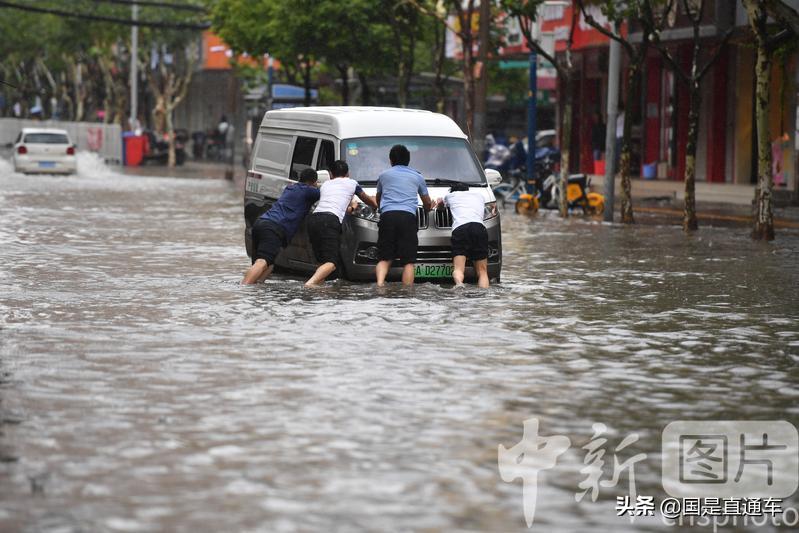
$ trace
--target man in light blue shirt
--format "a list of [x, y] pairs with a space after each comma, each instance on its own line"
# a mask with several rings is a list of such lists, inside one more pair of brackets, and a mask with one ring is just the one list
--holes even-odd
[[377, 248], [379, 261], [376, 268], [377, 286], [383, 286], [392, 263], [396, 259], [403, 268], [402, 281], [404, 285], [414, 285], [414, 266], [418, 245], [417, 198], [421, 198], [424, 210], [429, 211], [433, 206], [423, 176], [418, 172], [408, 166], [410, 162], [410, 153], [404, 145], [395, 145], [390, 149], [389, 158], [392, 167], [380, 174], [377, 183], [376, 199], [380, 209], [380, 216]]

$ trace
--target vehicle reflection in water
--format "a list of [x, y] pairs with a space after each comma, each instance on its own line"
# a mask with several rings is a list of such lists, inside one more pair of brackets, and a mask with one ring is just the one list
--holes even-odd
[[241, 183], [122, 176], [97, 166], [72, 178], [22, 177], [0, 161], [0, 524], [2, 530], [396, 530], [525, 530], [520, 483], [502, 483], [497, 468], [497, 446], [518, 443], [525, 418], [538, 417], [542, 435], [567, 435], [573, 444], [553, 469], [540, 474], [535, 524], [550, 531], [666, 529], [659, 521], [616, 518], [614, 497], [625, 494], [627, 480], [601, 491], [599, 501], [574, 503], [592, 423], [606, 423], [612, 444], [633, 432], [641, 438], [628, 452], [648, 454], [635, 470], [638, 493], [664, 498], [660, 477], [660, 432], [671, 420], [748, 419], [799, 421], [799, 308], [799, 234], [785, 232], [771, 245], [750, 242], [745, 229], [705, 229], [687, 238], [678, 227], [609, 225], [542, 215], [532, 221], [509, 214], [503, 220], [504, 282], [485, 291], [424, 284], [410, 291], [396, 285], [380, 292], [371, 284], [333, 283], [319, 290], [303, 290], [303, 280], [279, 275], [261, 287], [241, 287], [238, 283], [248, 263], [241, 241]]

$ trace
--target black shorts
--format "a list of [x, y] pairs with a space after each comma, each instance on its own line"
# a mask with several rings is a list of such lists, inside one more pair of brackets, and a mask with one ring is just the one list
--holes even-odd
[[460, 226], [453, 230], [451, 237], [452, 252], [452, 256], [464, 256], [473, 261], [487, 259], [488, 255], [488, 241], [487, 230], [483, 224], [475, 222], [471, 222]]
[[320, 263], [339, 263], [339, 256], [341, 233], [341, 223], [337, 216], [331, 213], [322, 212], [312, 214], [306, 221], [309, 238], [313, 249], [316, 260]]
[[418, 244], [418, 224], [416, 215], [403, 211], [390, 211], [381, 214], [378, 226], [378, 259], [382, 261], [398, 259], [402, 266], [411, 263], [415, 263]]
[[282, 227], [270, 220], [258, 219], [252, 229], [252, 238], [254, 254], [252, 258], [254, 263], [256, 259], [263, 259], [270, 265], [274, 264], [275, 259], [281, 249], [286, 246], [285, 237], [285, 233]]

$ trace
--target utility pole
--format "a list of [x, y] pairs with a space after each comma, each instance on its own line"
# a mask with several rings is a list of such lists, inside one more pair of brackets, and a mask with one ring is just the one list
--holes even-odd
[[138, 75], [137, 68], [138, 64], [137, 60], [138, 56], [138, 27], [135, 23], [138, 19], [138, 4], [133, 3], [131, 7], [132, 11], [132, 20], [134, 23], [131, 28], [131, 55], [130, 78], [130, 89], [131, 93], [130, 100], [130, 123], [132, 130], [137, 123], [138, 111]]
[[479, 18], [479, 43], [478, 54], [479, 76], [476, 84], [475, 91], [473, 144], [478, 152], [478, 157], [482, 157], [482, 153], [485, 147], [487, 104], [487, 95], [488, 77], [487, 64], [490, 34], [491, 8], [491, 0], [481, 0]]
[[529, 55], [529, 82], [528, 105], [528, 125], [527, 129], [528, 147], [526, 156], [527, 176], [528, 180], [533, 180], [535, 176], [534, 160], [536, 144], [535, 140], [537, 125], [537, 53], [532, 49]]
[[616, 123], [618, 111], [620, 73], [621, 45], [616, 39], [610, 39], [610, 45], [608, 75], [607, 115], [606, 130], [605, 173], [604, 194], [605, 200], [604, 221], [613, 222], [615, 194], [615, 177], [617, 169], [615, 168], [616, 156]]

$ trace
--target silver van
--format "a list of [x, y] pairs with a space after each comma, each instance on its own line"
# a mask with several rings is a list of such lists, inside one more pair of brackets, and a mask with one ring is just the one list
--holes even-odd
[[[485, 197], [485, 222], [489, 238], [488, 277], [499, 281], [502, 263], [500, 216], [491, 187], [502, 179], [496, 171], [484, 171], [460, 128], [447, 116], [427, 111], [376, 107], [309, 107], [270, 111], [265, 114], [256, 139], [250, 167], [246, 179], [244, 201], [245, 239], [248, 256], [253, 257], [251, 227], [280, 195], [286, 186], [297, 179], [302, 170], [309, 167], [319, 170], [320, 183], [330, 178], [326, 170], [335, 159], [343, 159], [348, 163], [351, 178], [357, 180], [368, 194], [374, 196], [378, 175], [390, 166], [388, 155], [393, 144], [404, 144], [411, 153], [410, 166], [424, 175], [432, 199], [443, 197], [454, 181], [467, 182]], [[342, 276], [350, 280], [373, 280], [377, 256], [378, 214], [363, 203], [344, 219], [341, 251]], [[450, 240], [452, 219], [448, 210], [425, 211], [420, 204], [417, 211], [419, 243], [415, 276], [421, 279], [450, 278], [452, 269]], [[307, 275], [317, 268], [304, 223], [287, 248], [277, 256], [276, 267]], [[392, 266], [388, 279], [400, 279], [401, 267]], [[474, 269], [467, 263], [466, 277], [474, 278]]]

